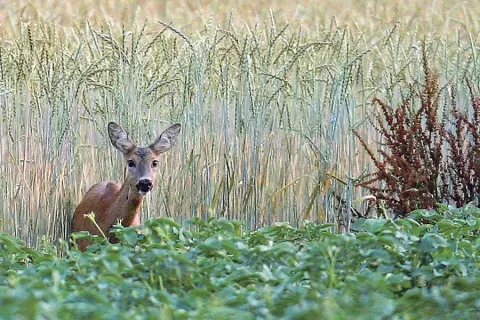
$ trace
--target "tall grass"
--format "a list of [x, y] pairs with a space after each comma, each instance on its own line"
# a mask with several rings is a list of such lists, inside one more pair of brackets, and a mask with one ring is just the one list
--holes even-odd
[[[121, 158], [109, 144], [105, 129], [108, 121], [118, 121], [140, 145], [148, 143], [169, 124], [179, 121], [184, 126], [179, 145], [164, 156], [158, 180], [160, 186], [147, 198], [142, 215], [144, 219], [154, 216], [166, 216], [181, 220], [193, 217], [221, 217], [243, 220], [249, 229], [283, 220], [294, 224], [304, 219], [335, 222], [340, 230], [348, 229], [352, 205], [363, 192], [353, 188], [355, 179], [369, 168], [367, 157], [356, 143], [350, 129], [359, 127], [374, 140], [374, 132], [365, 120], [371, 113], [370, 101], [374, 95], [380, 95], [393, 104], [401, 99], [401, 83], [420, 77], [421, 55], [415, 46], [422, 40], [407, 26], [384, 22], [378, 24], [389, 28], [359, 32], [355, 26], [339, 27], [334, 23], [303, 27], [296, 23], [289, 25], [269, 12], [261, 25], [239, 25], [234, 15], [222, 28], [212, 20], [194, 32], [187, 33], [176, 26], [186, 24], [178, 14], [173, 24], [150, 21], [140, 24], [122, 24], [122, 19], [130, 21], [132, 13], [109, 24], [99, 15], [89, 21], [54, 18], [55, 22], [42, 19], [42, 10], [56, 1], [50, 1], [43, 7], [27, 6], [25, 10], [14, 12], [0, 47], [0, 188], [0, 229], [23, 239], [30, 245], [39, 245], [43, 237], [48, 241], [67, 237], [70, 219], [76, 204], [91, 185], [102, 180], [123, 180], [123, 166]], [[441, 72], [444, 84], [449, 81], [465, 92], [462, 80], [467, 75], [474, 84], [478, 84], [476, 34], [458, 29], [447, 34], [425, 36], [433, 67]], [[141, 15], [153, 3], [145, 1], [136, 14]], [[190, 18], [196, 10], [187, 11], [185, 15]], [[72, 9], [65, 8], [67, 17]]]

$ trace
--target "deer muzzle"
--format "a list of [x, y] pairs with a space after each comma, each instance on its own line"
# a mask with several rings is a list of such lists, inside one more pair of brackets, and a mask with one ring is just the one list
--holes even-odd
[[140, 179], [136, 185], [136, 187], [139, 193], [142, 194], [146, 194], [151, 191], [153, 187], [153, 183], [152, 180], [148, 179]]

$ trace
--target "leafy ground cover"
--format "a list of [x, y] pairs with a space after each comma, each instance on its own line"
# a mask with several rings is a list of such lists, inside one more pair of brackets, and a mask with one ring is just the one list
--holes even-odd
[[[307, 223], [296, 229], [284, 223], [253, 231], [245, 231], [241, 223], [227, 220], [192, 220], [182, 226], [169, 219], [153, 219], [146, 222], [141, 235], [137, 235], [135, 229], [118, 227], [115, 231], [122, 240], [122, 244], [110, 245], [98, 237], [86, 253], [64, 247], [59, 255], [56, 248], [46, 245], [38, 250], [27, 248], [23, 242], [0, 232], [0, 319], [33, 319], [243, 319], [475, 319], [480, 313], [480, 264], [479, 253], [480, 209], [470, 206], [458, 209], [444, 206], [435, 211], [417, 210], [406, 218], [394, 220], [358, 219], [354, 225], [355, 232], [340, 235], [331, 232], [331, 225]], [[75, 237], [87, 236], [78, 232]]]

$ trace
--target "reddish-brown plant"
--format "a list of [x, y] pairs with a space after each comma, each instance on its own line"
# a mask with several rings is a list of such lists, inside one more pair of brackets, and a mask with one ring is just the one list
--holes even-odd
[[[440, 94], [438, 76], [431, 71], [427, 61], [426, 49], [423, 49], [423, 62], [424, 82], [410, 86], [410, 96], [395, 108], [378, 98], [373, 99], [373, 105], [379, 107], [380, 112], [376, 116], [377, 128], [382, 138], [376, 154], [357, 131], [353, 131], [373, 161], [377, 171], [364, 178], [358, 185], [366, 188], [379, 200], [383, 200], [396, 216], [404, 217], [413, 210], [419, 208], [434, 208], [439, 202], [449, 202], [461, 206], [475, 199], [480, 190], [480, 111], [480, 100], [474, 97], [473, 88], [469, 85], [473, 114], [472, 119], [458, 110], [454, 89], [449, 98], [450, 111], [439, 118]], [[446, 117], [450, 113], [452, 117]]]
[[450, 126], [442, 126], [442, 133], [448, 143], [449, 149], [446, 170], [445, 175], [442, 176], [444, 184], [443, 192], [449, 196], [447, 200], [454, 202], [458, 206], [462, 206], [468, 202], [476, 200], [480, 192], [480, 99], [475, 97], [473, 91], [471, 84], [467, 80], [467, 84], [470, 94], [470, 100], [473, 112], [470, 117], [459, 111], [455, 97], [455, 93], [452, 90], [451, 99], [453, 120], [445, 124]]

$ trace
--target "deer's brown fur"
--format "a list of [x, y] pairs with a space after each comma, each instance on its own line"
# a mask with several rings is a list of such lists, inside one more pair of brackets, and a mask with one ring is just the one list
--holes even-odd
[[[167, 129], [151, 144], [147, 147], [137, 147], [122, 128], [111, 121], [108, 126], [109, 135], [112, 145], [123, 154], [127, 167], [127, 175], [123, 185], [114, 182], [106, 181], [96, 184], [89, 189], [75, 211], [72, 220], [72, 232], [87, 231], [96, 235], [101, 235], [101, 231], [109, 238], [110, 242], [118, 242], [115, 236], [108, 233], [111, 228], [118, 220], [124, 226], [137, 226], [141, 224], [139, 212], [144, 197], [154, 186], [157, 168], [160, 155], [173, 146], [180, 131], [180, 124], [175, 124]], [[84, 239], [78, 239], [77, 244], [79, 249], [85, 251], [91, 241]], [[97, 228], [93, 222], [84, 215], [91, 213], [95, 214], [95, 219], [101, 230]]]

